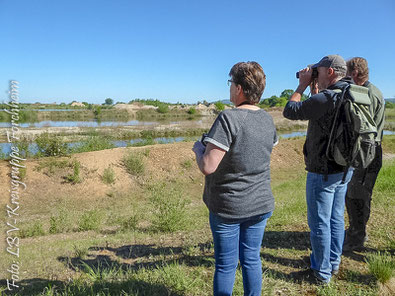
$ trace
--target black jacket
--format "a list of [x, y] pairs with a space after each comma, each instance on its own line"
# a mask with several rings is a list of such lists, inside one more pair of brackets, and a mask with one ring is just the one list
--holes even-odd
[[295, 102], [289, 101], [285, 107], [283, 113], [284, 117], [293, 120], [309, 120], [306, 139], [303, 150], [305, 159], [306, 169], [307, 171], [320, 174], [330, 174], [339, 173], [344, 171], [344, 167], [341, 166], [330, 160], [326, 156], [326, 151], [328, 143], [332, 120], [334, 115], [334, 111], [337, 95], [332, 89], [340, 89], [346, 86], [350, 81], [343, 79], [328, 87], [328, 89], [324, 90], [304, 101], [300, 102]]

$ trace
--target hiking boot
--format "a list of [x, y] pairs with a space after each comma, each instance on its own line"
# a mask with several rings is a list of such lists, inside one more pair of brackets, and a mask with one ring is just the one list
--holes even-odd
[[303, 271], [297, 273], [299, 278], [300, 277], [303, 278], [304, 281], [314, 284], [319, 285], [328, 285], [330, 281], [330, 279], [327, 279], [327, 280], [323, 278], [315, 271], [309, 268]]
[[343, 247], [343, 251], [346, 252], [358, 251], [359, 252], [364, 250], [364, 242], [358, 242], [348, 241], [344, 243]]

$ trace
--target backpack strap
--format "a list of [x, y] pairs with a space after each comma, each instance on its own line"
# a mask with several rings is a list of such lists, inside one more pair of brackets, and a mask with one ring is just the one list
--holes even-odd
[[335, 113], [333, 117], [331, 128], [329, 136], [329, 139], [326, 151], [326, 155], [328, 158], [331, 154], [330, 150], [332, 146], [332, 144], [334, 140], [335, 135], [335, 131], [337, 128], [338, 123], [336, 121], [337, 116], [338, 118], [338, 114], [346, 92], [348, 89], [350, 85], [348, 83], [344, 88], [340, 89], [334, 89], [333, 91], [338, 94], [342, 94], [340, 96], [338, 95], [338, 98], [335, 103]]

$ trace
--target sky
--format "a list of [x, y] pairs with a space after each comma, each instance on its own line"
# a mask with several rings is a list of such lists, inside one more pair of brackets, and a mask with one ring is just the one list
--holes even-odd
[[281, 94], [284, 89], [296, 89], [298, 83], [294, 73], [309, 64], [316, 63], [327, 54], [339, 54], [346, 59], [360, 55], [368, 60], [370, 71], [370, 80], [382, 91], [385, 98], [395, 98], [395, 0], [306, 1], [300, 0], [245, 1], [221, 0], [161, 0], [128, 1], [124, 0], [55, 0], [0, 0], [0, 85], [1, 101], [6, 101], [9, 81], [16, 80], [20, 82], [20, 101], [26, 103], [69, 103], [74, 100], [92, 103], [103, 103], [106, 98], [124, 102], [136, 99], [156, 99], [167, 102], [195, 103], [202, 100], [211, 101], [229, 99], [228, 74], [234, 64], [241, 61], [257, 61], [263, 68], [267, 77], [267, 84], [263, 98]]

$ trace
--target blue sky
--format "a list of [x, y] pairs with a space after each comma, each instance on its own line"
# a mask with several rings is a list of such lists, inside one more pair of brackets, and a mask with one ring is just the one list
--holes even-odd
[[267, 75], [267, 85], [263, 98], [278, 95], [285, 89], [296, 89], [295, 72], [307, 65], [316, 62], [324, 55], [337, 53], [347, 59], [356, 56], [365, 57], [369, 63], [371, 81], [379, 87], [386, 98], [395, 96], [395, 0], [357, 1], [297, 1], [287, 0], [259, 1], [246, 0], [242, 1], [188, 0], [164, 1], [88, 0], [80, 1], [42, 0], [30, 1], [0, 0], [0, 90], [4, 90], [2, 100], [6, 100], [9, 79], [20, 81], [20, 97], [22, 102], [69, 102], [73, 100], [101, 103], [109, 97], [116, 101], [128, 101], [138, 98], [146, 99], [151, 98], [169, 102], [195, 103], [199, 100], [211, 101], [229, 98], [229, 88], [226, 83], [230, 69], [236, 62], [254, 60], [261, 64]]

